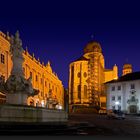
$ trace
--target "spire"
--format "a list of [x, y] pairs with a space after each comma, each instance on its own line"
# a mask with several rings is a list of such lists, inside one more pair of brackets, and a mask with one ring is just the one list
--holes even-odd
[[26, 52], [28, 52], [28, 47], [26, 45]]
[[32, 55], [33, 59], [34, 57], [34, 52]]
[[91, 38], [92, 41], [94, 37], [94, 36], [92, 33]]
[[47, 65], [50, 66], [50, 61], [48, 61]]
[[10, 40], [10, 36], [8, 31], [7, 30], [6, 36], [7, 40]]

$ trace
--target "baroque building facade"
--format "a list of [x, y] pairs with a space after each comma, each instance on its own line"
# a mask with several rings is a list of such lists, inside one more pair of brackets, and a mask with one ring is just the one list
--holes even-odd
[[106, 108], [106, 96], [105, 87], [104, 83], [113, 79], [117, 79], [118, 77], [118, 67], [115, 65], [114, 64], [113, 69], [106, 69], [105, 66], [105, 62], [101, 46], [98, 42], [94, 41], [91, 41], [85, 46], [84, 50], [84, 54], [78, 59], [71, 63], [70, 62], [69, 69], [69, 100], [70, 108], [71, 108], [76, 105], [81, 106], [81, 105], [88, 106], [93, 105], [95, 106], [99, 106], [103, 108]]
[[[54, 73], [52, 69], [49, 60], [46, 66], [43, 62], [42, 64], [39, 59], [37, 60], [34, 55], [30, 55], [27, 49], [25, 49], [23, 55], [24, 58], [23, 69], [26, 80], [27, 79], [30, 77], [32, 78], [32, 84], [35, 89], [39, 90], [39, 94], [33, 97], [29, 97], [27, 101], [28, 103], [27, 102], [28, 105], [39, 106], [46, 106], [47, 104], [47, 100], [50, 93], [52, 94], [51, 96], [63, 109], [64, 105], [64, 88], [62, 82], [58, 77], [56, 73]], [[0, 31], [0, 77], [5, 81], [6, 81], [11, 73], [12, 65], [12, 63], [10, 51], [10, 38], [8, 33], [7, 35]], [[1, 95], [3, 95], [2, 92]]]

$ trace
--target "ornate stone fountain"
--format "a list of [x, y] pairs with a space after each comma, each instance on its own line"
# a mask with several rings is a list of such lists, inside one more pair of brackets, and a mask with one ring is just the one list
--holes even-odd
[[33, 96], [39, 93], [38, 92], [38, 91], [34, 89], [33, 88], [31, 82], [31, 76], [29, 79], [25, 79], [24, 76], [24, 74], [22, 66], [24, 61], [23, 52], [24, 51], [22, 47], [22, 42], [20, 38], [19, 37], [19, 32], [17, 31], [14, 38], [14, 36], [11, 36], [11, 46], [10, 51], [12, 56], [13, 66], [11, 73], [11, 74], [7, 80], [6, 83], [5, 87], [6, 93], [6, 103], [9, 104], [15, 104], [26, 105], [27, 103], [27, 99], [29, 96]]
[[[55, 123], [65, 123], [67, 122], [68, 114], [63, 110], [55, 110], [57, 109], [50, 110], [46, 108], [41, 108], [29, 106], [27, 106], [27, 99], [29, 96], [33, 96], [38, 94], [38, 91], [34, 89], [33, 88], [31, 82], [31, 78], [27, 79], [24, 78], [24, 74], [23, 72], [22, 65], [24, 61], [23, 53], [22, 42], [20, 38], [19, 39], [19, 34], [20, 33], [16, 32], [15, 36], [11, 36], [11, 49], [10, 51], [12, 56], [13, 66], [11, 73], [11, 74], [7, 80], [6, 83], [0, 82], [1, 87], [5, 87], [4, 88], [0, 88], [5, 91], [6, 95], [6, 104], [0, 105], [0, 122], [22, 122], [23, 124], [26, 122], [34, 123], [41, 122], [45, 122], [54, 124]], [[51, 104], [53, 103], [55, 102], [51, 102]]]

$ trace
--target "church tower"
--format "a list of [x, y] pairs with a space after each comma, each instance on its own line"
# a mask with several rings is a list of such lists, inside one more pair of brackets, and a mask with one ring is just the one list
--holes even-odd
[[71, 63], [70, 62], [69, 69], [69, 106], [71, 110], [73, 107], [82, 106], [88, 106], [106, 108], [106, 91], [104, 83], [111, 80], [119, 78], [118, 77], [118, 68], [115, 64], [113, 68], [114, 69], [105, 69], [105, 62], [100, 43], [99, 43], [95, 41], [90, 41], [85, 46], [83, 55], [79, 58]]
[[122, 76], [123, 76], [129, 73], [132, 73], [132, 65], [130, 64], [125, 64], [123, 65]]

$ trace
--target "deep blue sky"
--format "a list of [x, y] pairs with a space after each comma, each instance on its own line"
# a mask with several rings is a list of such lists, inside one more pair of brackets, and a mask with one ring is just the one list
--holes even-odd
[[35, 53], [36, 58], [40, 56], [40, 60], [46, 62], [50, 60], [53, 70], [57, 73], [59, 77], [63, 82], [64, 86], [67, 87], [68, 83], [68, 78], [69, 64], [83, 54], [83, 50], [87, 42], [91, 40], [91, 35], [93, 35], [95, 40], [97, 40], [101, 44], [103, 52], [105, 58], [105, 62], [106, 68], [111, 68], [116, 63], [119, 67], [119, 74], [121, 74], [122, 67], [127, 58], [129, 63], [132, 63], [134, 71], [139, 71], [140, 69], [140, 14], [140, 10], [138, 1], [123, 1], [115, 0], [111, 1], [105, 0], [98, 0], [96, 1], [92, 0], [74, 1], [64, 0], [66, 1], [58, 0], [49, 0], [19, 1], [11, 0], [0, 2], [0, 30], [4, 32], [8, 31], [13, 34], [18, 30], [19, 30], [24, 47], [27, 46], [30, 53]]

